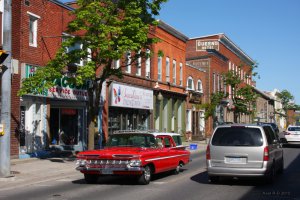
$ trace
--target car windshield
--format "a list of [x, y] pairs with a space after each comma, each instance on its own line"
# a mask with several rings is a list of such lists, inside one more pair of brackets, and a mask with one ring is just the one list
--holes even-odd
[[149, 134], [114, 134], [116, 135], [111, 135], [107, 144], [108, 147], [156, 147], [156, 141], [154, 136]]
[[300, 131], [300, 126], [298, 127], [288, 127], [288, 131]]
[[212, 145], [219, 146], [261, 146], [263, 145], [263, 141], [261, 131], [259, 128], [238, 127], [237, 127], [222, 127], [217, 129], [212, 139]]

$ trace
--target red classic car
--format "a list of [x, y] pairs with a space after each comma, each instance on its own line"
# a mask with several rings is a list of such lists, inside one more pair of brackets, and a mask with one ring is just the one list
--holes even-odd
[[150, 132], [142, 131], [132, 131], [128, 132], [120, 131], [110, 136], [107, 146], [103, 149], [97, 150], [84, 151], [77, 154], [76, 169], [83, 173], [86, 183], [96, 183], [99, 177], [103, 175], [125, 175], [136, 176], [140, 184], [148, 184], [151, 180], [152, 175], [163, 172], [172, 170], [175, 174], [179, 173], [181, 167], [190, 161], [190, 152], [181, 148], [177, 148], [173, 138], [169, 135], [158, 135]]

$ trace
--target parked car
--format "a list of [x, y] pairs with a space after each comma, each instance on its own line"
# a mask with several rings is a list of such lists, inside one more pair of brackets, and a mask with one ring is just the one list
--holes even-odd
[[207, 169], [209, 181], [213, 183], [218, 181], [220, 177], [264, 177], [269, 182], [273, 181], [277, 172], [282, 173], [284, 168], [283, 151], [277, 135], [269, 125], [262, 124], [258, 125], [236, 124], [224, 125], [216, 127], [214, 131], [211, 139], [207, 147], [206, 156]]
[[279, 129], [276, 123], [266, 122], [259, 122], [259, 124], [263, 124], [270, 125], [272, 127], [276, 134], [279, 134]]
[[157, 138], [157, 136], [161, 136], [168, 135], [172, 137], [174, 141], [177, 148], [184, 149], [187, 147], [183, 145], [181, 137], [182, 139], [182, 136], [181, 135], [177, 133], [167, 132], [162, 132], [154, 131], [153, 133]]
[[124, 175], [135, 176], [140, 184], [148, 184], [151, 180], [152, 175], [155, 174], [168, 171], [172, 171], [177, 175], [180, 171], [182, 166], [188, 164], [190, 160], [190, 152], [183, 149], [177, 148], [174, 139], [169, 135], [157, 135], [153, 133], [145, 131], [119, 131], [110, 136], [108, 143], [105, 149], [84, 151], [77, 154], [77, 170], [84, 174], [85, 181], [88, 183], [96, 183], [99, 177], [106, 175], [117, 175], [122, 176]]
[[286, 140], [286, 142], [291, 144], [292, 143], [296, 144], [300, 144], [300, 126], [294, 126], [290, 125], [284, 133], [284, 136]]

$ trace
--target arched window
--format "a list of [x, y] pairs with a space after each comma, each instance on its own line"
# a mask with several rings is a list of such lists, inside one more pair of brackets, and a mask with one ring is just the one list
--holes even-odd
[[194, 90], [194, 82], [192, 77], [190, 75], [187, 80], [187, 89], [190, 90]]
[[203, 93], [202, 81], [200, 80], [198, 80], [197, 83], [197, 91]]

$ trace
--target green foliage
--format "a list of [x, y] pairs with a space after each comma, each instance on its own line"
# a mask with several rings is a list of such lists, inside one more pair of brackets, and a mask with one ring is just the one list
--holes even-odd
[[[98, 99], [102, 88], [102, 82], [110, 76], [116, 76], [122, 79], [122, 68], [131, 63], [124, 62], [120, 62], [121, 66], [117, 69], [113, 67], [114, 60], [122, 59], [128, 51], [137, 53], [141, 50], [150, 49], [151, 45], [159, 40], [148, 37], [149, 26], [158, 24], [154, 17], [158, 15], [162, 4], [168, 0], [120, 0], [116, 1], [106, 0], [77, 0], [78, 8], [73, 11], [75, 19], [69, 23], [67, 33], [70, 35], [65, 35], [62, 46], [57, 53], [55, 59], [51, 60], [46, 66], [39, 69], [35, 75], [24, 80], [19, 95], [32, 94], [39, 94], [46, 89], [54, 85], [53, 81], [67, 72], [72, 76], [71, 80], [77, 85], [82, 85], [87, 81], [93, 81], [91, 90], [96, 91]], [[83, 66], [75, 67], [75, 70], [70, 71], [67, 66], [73, 63], [78, 63], [79, 61], [84, 62]], [[148, 53], [142, 52], [139, 56], [149, 57]], [[132, 56], [132, 62], [136, 60], [136, 56]], [[81, 46], [81, 48], [71, 48], [77, 46]]]
[[204, 104], [203, 107], [205, 110], [205, 119], [207, 119], [212, 116], [214, 115], [217, 105], [219, 105], [222, 99], [226, 97], [227, 96], [223, 93], [225, 92], [216, 92], [218, 93], [213, 93], [211, 96], [211, 102], [209, 103]]
[[296, 104], [293, 103], [294, 99], [294, 97], [289, 91], [285, 89], [280, 92], [276, 93], [276, 95], [280, 100], [282, 104], [282, 110], [279, 110], [279, 112], [282, 111], [284, 111], [286, 114], [289, 109], [300, 110], [300, 106]]

